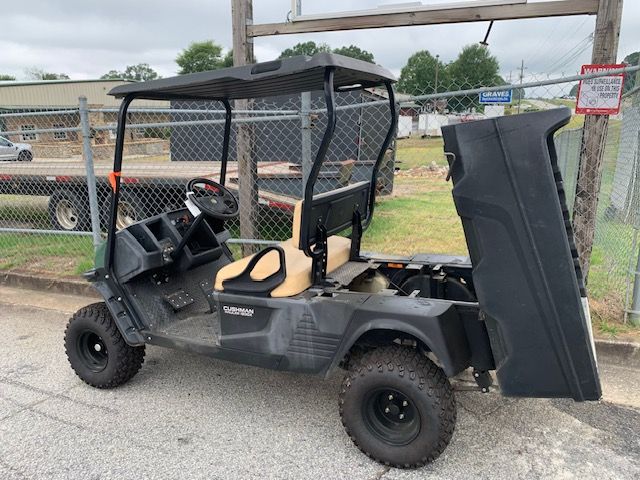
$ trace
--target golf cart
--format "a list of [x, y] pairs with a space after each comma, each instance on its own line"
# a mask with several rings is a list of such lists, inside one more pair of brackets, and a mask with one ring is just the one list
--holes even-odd
[[[568, 397], [579, 401], [600, 399], [601, 393], [583, 280], [580, 272], [553, 142], [553, 134], [571, 118], [568, 108], [442, 127], [455, 200], [471, 257], [419, 254], [407, 257], [365, 254], [360, 248], [362, 236], [373, 220], [379, 167], [395, 135], [397, 120], [392, 74], [380, 66], [337, 55], [324, 53], [120, 86], [109, 92], [122, 100], [119, 113], [107, 242], [97, 251], [95, 269], [86, 274], [105, 301], [82, 308], [70, 319], [64, 341], [71, 366], [82, 380], [97, 388], [113, 388], [131, 379], [141, 367], [147, 343], [267, 368], [327, 376], [340, 367], [345, 371], [338, 404], [345, 431], [363, 452], [379, 462], [399, 467], [418, 467], [435, 459], [448, 445], [456, 422], [456, 404], [450, 379], [470, 369], [480, 392], [489, 391], [495, 370], [502, 395], [530, 397]], [[238, 200], [225, 184], [232, 118], [231, 100], [264, 97], [322, 90], [326, 103], [326, 128], [299, 202], [294, 207], [291, 238], [244, 258], [234, 258], [229, 247], [228, 220], [238, 216]], [[187, 183], [184, 208], [152, 216], [116, 231], [117, 208], [123, 182], [121, 171], [127, 111], [133, 99], [220, 101], [226, 112], [220, 179], [195, 178]], [[336, 127], [336, 94], [382, 86], [388, 97], [388, 126], [369, 179], [319, 193], [313, 192]]]

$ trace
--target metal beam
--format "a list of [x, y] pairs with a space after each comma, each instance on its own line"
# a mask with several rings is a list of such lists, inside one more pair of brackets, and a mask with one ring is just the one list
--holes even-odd
[[581, 15], [594, 15], [598, 12], [599, 0], [554, 0], [554, 1], [495, 6], [482, 6], [425, 11], [419, 11], [403, 13], [380, 13], [357, 16], [341, 17], [307, 20], [300, 19], [293, 22], [247, 25], [247, 36], [252, 37], [332, 31], [377, 28], [475, 22], [484, 22], [494, 20], [508, 20], [547, 17]]

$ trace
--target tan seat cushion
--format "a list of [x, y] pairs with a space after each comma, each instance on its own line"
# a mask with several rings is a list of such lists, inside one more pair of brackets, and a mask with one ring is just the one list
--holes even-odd
[[[285, 252], [286, 278], [284, 282], [271, 292], [271, 297], [290, 297], [301, 293], [312, 285], [311, 276], [311, 258], [307, 257], [303, 251], [298, 249], [293, 240], [290, 239], [279, 244]], [[330, 272], [341, 266], [349, 260], [351, 240], [340, 236], [330, 236], [328, 240], [328, 253], [327, 272]], [[278, 252], [272, 250], [258, 262], [251, 274], [252, 280], [262, 280], [277, 272], [280, 266]], [[248, 256], [223, 267], [218, 273], [215, 279], [215, 290], [223, 291], [223, 281], [236, 276], [243, 272], [252, 257]]]

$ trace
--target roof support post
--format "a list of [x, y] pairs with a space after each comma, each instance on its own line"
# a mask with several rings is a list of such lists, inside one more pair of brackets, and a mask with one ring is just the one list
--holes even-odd
[[110, 213], [108, 231], [107, 245], [105, 257], [105, 268], [110, 271], [113, 264], [113, 254], [115, 247], [115, 242], [117, 226], [118, 203], [119, 199], [121, 179], [121, 171], [127, 119], [127, 112], [131, 102], [135, 99], [135, 95], [127, 95], [122, 101], [118, 114], [117, 130], [116, 137], [113, 171], [109, 174], [108, 179], [111, 186], [111, 192]]
[[373, 213], [375, 205], [375, 199], [377, 191], [377, 180], [380, 167], [383, 162], [391, 143], [395, 137], [396, 133], [398, 118], [395, 96], [392, 83], [387, 81], [385, 84], [387, 91], [389, 102], [389, 107], [390, 123], [383, 143], [381, 147], [373, 169], [371, 181], [369, 203], [367, 216], [363, 224], [363, 230], [368, 227], [373, 217]]
[[[252, 157], [254, 138], [252, 125], [247, 123], [237, 123], [236, 147], [239, 179], [239, 203], [240, 237], [244, 239], [258, 239], [258, 173], [257, 164]], [[234, 66], [246, 65], [252, 63], [254, 58], [253, 47], [253, 38], [248, 36], [247, 27], [253, 24], [253, 11], [252, 0], [232, 0], [233, 57]], [[235, 110], [250, 110], [251, 100], [235, 100]], [[254, 253], [255, 245], [243, 243], [242, 248], [244, 256]]]
[[306, 182], [307, 182], [313, 164], [312, 157], [312, 147], [311, 130], [312, 126], [311, 113], [311, 92], [303, 92], [301, 95], [301, 106], [300, 110], [301, 126], [301, 163], [303, 179], [302, 188], [302, 196], [304, 196]]
[[[608, 115], [586, 115], [584, 123], [577, 180], [575, 201], [573, 211], [573, 224], [577, 250], [584, 278], [587, 279], [594, 237], [598, 200], [602, 175], [602, 167], [608, 128]], [[595, 26], [592, 60], [592, 64], [611, 64], [616, 63], [620, 30], [623, 0], [600, 0]]]
[[301, 243], [300, 248], [302, 248], [306, 255], [312, 257], [317, 257], [320, 253], [313, 251], [307, 235], [309, 219], [312, 205], [315, 185], [334, 134], [336, 123], [335, 95], [334, 86], [334, 71], [332, 67], [325, 70], [324, 89], [324, 94], [327, 111], [327, 125], [317, 153], [304, 187], [304, 200], [302, 210]]
[[227, 169], [229, 148], [231, 127], [232, 115], [232, 111], [230, 103], [228, 99], [224, 99], [223, 102], [225, 109], [225, 116], [224, 133], [222, 151], [220, 179], [220, 184], [224, 186], [225, 184]]

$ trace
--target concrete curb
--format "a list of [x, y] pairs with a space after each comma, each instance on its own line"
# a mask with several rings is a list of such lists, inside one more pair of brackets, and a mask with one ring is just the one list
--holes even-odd
[[[97, 292], [89, 283], [80, 279], [62, 279], [51, 276], [39, 276], [18, 272], [2, 272], [0, 276], [0, 284], [8, 286], [33, 290], [41, 290], [56, 293], [94, 298], [101, 298]], [[633, 368], [640, 368], [640, 344], [629, 342], [596, 338], [595, 342], [598, 359], [602, 362]]]
[[600, 362], [618, 365], [631, 368], [636, 368], [640, 369], [640, 344], [632, 342], [628, 342], [615, 340], [600, 339], [596, 339], [596, 350], [598, 359]]
[[25, 273], [17, 272], [2, 272], [0, 275], [0, 284], [12, 287], [23, 288], [33, 290], [41, 290], [53, 293], [72, 295], [95, 298], [100, 298], [99, 294], [88, 282], [78, 279], [62, 279], [50, 276], [41, 275], [37, 276]]

